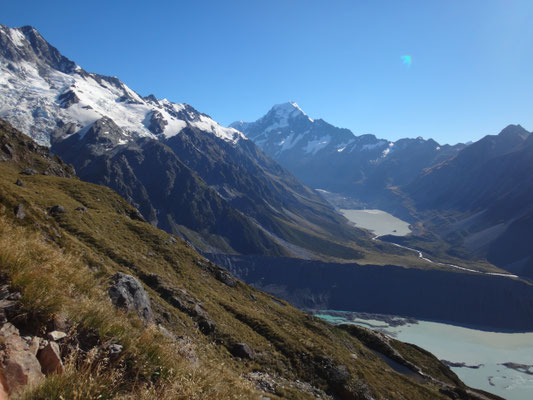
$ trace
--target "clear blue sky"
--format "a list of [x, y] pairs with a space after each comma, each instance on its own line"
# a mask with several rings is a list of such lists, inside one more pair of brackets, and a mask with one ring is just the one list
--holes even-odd
[[[224, 124], [240, 119], [250, 121], [261, 117], [273, 104], [294, 100], [313, 118], [322, 118], [335, 125], [349, 128], [357, 134], [370, 133], [389, 139], [421, 136], [447, 143], [472, 140], [498, 131], [509, 123], [519, 123], [529, 130], [533, 129], [533, 0], [387, 0], [326, 0], [124, 1], [3, 1], [0, 23], [10, 26], [32, 25], [63, 53], [88, 71], [117, 76], [142, 96], [153, 92], [157, 97], [190, 104]], [[411, 56], [412, 65], [405, 64], [405, 55]]]

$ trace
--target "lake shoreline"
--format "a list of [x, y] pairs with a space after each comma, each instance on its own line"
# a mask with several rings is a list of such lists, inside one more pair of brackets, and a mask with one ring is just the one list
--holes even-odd
[[[334, 310], [313, 310], [313, 315], [333, 324], [356, 324], [388, 335], [403, 342], [412, 343], [431, 352], [454, 372], [468, 385], [503, 397], [509, 400], [529, 400], [533, 387], [533, 366], [530, 361], [533, 357], [533, 332], [503, 332], [485, 331], [444, 323], [423, 320], [407, 319], [394, 315], [382, 315], [374, 313], [365, 313]], [[388, 326], [387, 321], [393, 323]]]

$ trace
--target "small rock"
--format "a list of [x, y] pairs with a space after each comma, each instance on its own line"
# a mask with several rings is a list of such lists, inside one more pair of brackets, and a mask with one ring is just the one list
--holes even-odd
[[[129, 218], [133, 220], [137, 220], [142, 222], [146, 222], [146, 220], [142, 215], [137, 209], [131, 209], [126, 212], [126, 213]], [[98, 201], [100, 201], [99, 198]]]
[[45, 348], [47, 345], [48, 347], [49, 341], [45, 339], [41, 339], [39, 342], [39, 350], [41, 350]]
[[25, 175], [36, 175], [39, 173], [35, 170], [30, 168], [28, 168], [21, 171], [20, 174]]
[[22, 297], [22, 296], [20, 292], [11, 292], [7, 298], [7, 299], [13, 301], [19, 301]]
[[3, 345], [0, 351], [0, 371], [2, 378], [2, 385], [7, 393], [12, 393], [23, 386], [37, 384], [43, 377], [40, 364], [33, 353], [33, 350], [24, 339], [20, 337], [18, 330], [11, 323], [5, 323], [0, 330], [0, 339]]
[[10, 292], [9, 289], [9, 285], [4, 285], [0, 286], [0, 299], [5, 299], [9, 296]]
[[143, 287], [135, 277], [119, 272], [113, 276], [114, 284], [109, 288], [108, 293], [111, 300], [116, 307], [122, 308], [128, 311], [136, 311], [141, 318], [147, 322], [153, 322], [153, 313], [151, 307], [150, 301]]
[[107, 348], [108, 351], [111, 356], [116, 356], [120, 354], [123, 350], [123, 346], [119, 344], [110, 344]]
[[54, 373], [62, 373], [63, 369], [63, 365], [61, 360], [59, 347], [57, 343], [53, 342], [49, 342], [47, 346], [40, 350], [37, 357], [41, 366], [41, 369], [44, 374], [47, 375]]
[[198, 318], [198, 325], [201, 332], [205, 334], [209, 334], [215, 331], [216, 327], [216, 323], [212, 320], [208, 318], [203, 317], [199, 317], [201, 318]]
[[255, 358], [255, 354], [254, 352], [248, 344], [244, 343], [237, 343], [232, 346], [231, 350], [231, 354], [235, 356], [240, 358], [253, 360]]
[[66, 211], [64, 207], [60, 205], [55, 205], [49, 209], [49, 213], [53, 215], [62, 214], [66, 213]]
[[177, 243], [177, 239], [175, 237], [171, 236], [167, 239], [166, 244], [168, 245], [172, 244], [176, 244]]
[[444, 388], [440, 388], [439, 391], [442, 394], [454, 400], [459, 399], [459, 395], [450, 388], [446, 387]]
[[165, 311], [162, 314], [162, 315], [166, 322], [171, 322], [171, 314], [169, 312]]
[[52, 341], [58, 341], [66, 337], [68, 335], [64, 332], [60, 331], [52, 331], [47, 334], [48, 339]]
[[17, 204], [19, 205], [15, 206], [14, 211], [15, 217], [18, 219], [24, 219], [26, 215], [24, 207], [22, 204]]
[[40, 348], [40, 338], [38, 337], [26, 336], [21, 338], [28, 344], [30, 352], [35, 356], [36, 356]]
[[215, 278], [226, 285], [230, 287], [235, 287], [237, 283], [236, 279], [228, 272], [224, 270], [220, 269], [216, 269], [215, 272]]
[[85, 212], [87, 211], [87, 208], [83, 206], [80, 206], [75, 209], [76, 211]]
[[21, 179], [17, 179], [15, 183], [16, 185], [20, 187], [24, 187], [25, 185]]
[[71, 327], [71, 324], [63, 313], [59, 313], [54, 315], [52, 323], [53, 323], [53, 330], [55, 331], [68, 332]]

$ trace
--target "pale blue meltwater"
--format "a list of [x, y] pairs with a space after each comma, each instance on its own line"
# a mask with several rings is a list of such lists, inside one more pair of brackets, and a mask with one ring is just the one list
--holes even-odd
[[399, 326], [391, 326], [384, 321], [373, 319], [362, 319], [353, 316], [349, 318], [331, 314], [327, 311], [322, 311], [318, 316], [333, 323], [347, 322], [377, 329], [392, 336], [401, 341], [415, 344], [431, 352], [440, 359], [459, 364], [464, 363], [463, 367], [450, 367], [464, 383], [469, 386], [493, 393], [510, 400], [533, 400], [533, 332], [521, 333], [504, 333], [483, 331], [440, 323], [423, 321], [416, 323], [409, 323]]
[[384, 211], [375, 209], [369, 210], [341, 209], [340, 211], [344, 216], [358, 227], [366, 229], [372, 232], [377, 236], [387, 235], [404, 236], [411, 232], [409, 228], [409, 223], [402, 220]]

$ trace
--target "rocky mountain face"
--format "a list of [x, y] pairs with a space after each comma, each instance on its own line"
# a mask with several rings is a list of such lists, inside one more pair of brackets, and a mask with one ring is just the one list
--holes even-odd
[[338, 310], [407, 316], [422, 320], [435, 320], [453, 324], [497, 331], [531, 331], [533, 327], [533, 291], [529, 283], [496, 275], [477, 274], [387, 266], [327, 263], [311, 260], [257, 256], [217, 256], [215, 261], [249, 284], [286, 300], [300, 308], [312, 310]]
[[493, 263], [513, 272], [533, 277], [533, 252], [530, 245], [533, 235], [533, 178], [528, 172], [533, 164], [533, 135], [519, 125], [509, 125], [497, 135], [488, 135], [462, 151], [456, 156], [428, 170], [403, 189], [415, 203], [416, 208], [428, 216], [437, 210], [442, 218], [433, 218], [434, 230], [441, 230], [441, 236], [448, 240], [464, 246], [477, 254], [485, 256]]
[[140, 210], [148, 221], [168, 231], [184, 236], [205, 252], [310, 256], [315, 250], [329, 255], [356, 258], [361, 255], [358, 251], [337, 242], [361, 240], [365, 235], [349, 226], [318, 194], [301, 184], [285, 170], [266, 156], [238, 130], [220, 126], [208, 116], [187, 105], [157, 99], [153, 95], [142, 97], [123, 84], [118, 78], [89, 73], [64, 57], [32, 27], [12, 28], [0, 26], [0, 116], [44, 145], [50, 145], [54, 152], [73, 165], [82, 179], [112, 187]]
[[390, 189], [408, 183], [426, 168], [437, 164], [455, 155], [464, 145], [440, 145], [432, 139], [401, 139], [395, 142], [377, 138], [373, 135], [368, 134], [356, 136], [349, 130], [336, 127], [320, 119], [314, 120], [310, 118], [293, 102], [274, 106], [265, 116], [252, 123], [236, 122], [230, 125], [243, 132], [251, 139], [267, 154], [312, 188], [325, 190], [350, 196], [365, 205], [390, 209], [397, 200]]

